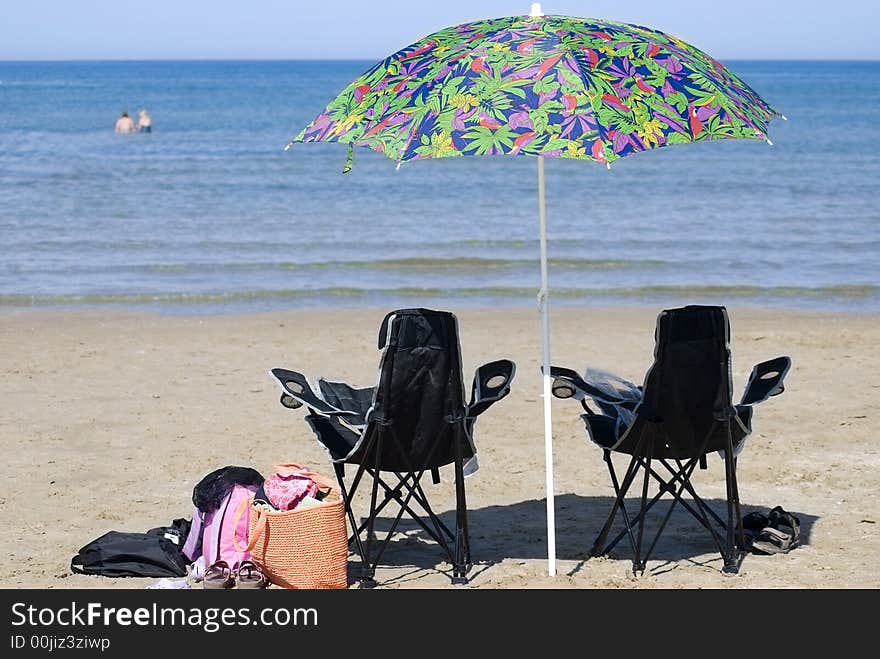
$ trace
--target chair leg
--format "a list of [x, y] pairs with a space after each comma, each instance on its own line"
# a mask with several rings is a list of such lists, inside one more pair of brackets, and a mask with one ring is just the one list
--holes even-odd
[[361, 542], [359, 529], [352, 510], [350, 497], [345, 485], [344, 478], [344, 466], [339, 463], [334, 463], [334, 468], [339, 486], [345, 503], [345, 510], [353, 535], [349, 537], [348, 544], [355, 543], [357, 552], [362, 561], [362, 565], [366, 563], [364, 549]]
[[596, 557], [603, 555], [605, 551], [604, 545], [611, 527], [615, 518], [617, 509], [617, 500], [620, 495], [620, 489], [614, 468], [611, 456], [609, 451], [605, 450], [603, 453], [603, 459], [606, 463], [615, 492], [615, 502], [599, 534], [594, 542], [589, 555]]
[[744, 531], [742, 520], [742, 512], [738, 489], [737, 466], [737, 458], [734, 456], [732, 468], [732, 480], [735, 505], [735, 511], [737, 522], [737, 537], [739, 549], [744, 553], [746, 549]]
[[[610, 451], [605, 450], [604, 456], [616, 495], [615, 501], [607, 519], [599, 535], [596, 539], [591, 550], [590, 555], [595, 557], [603, 555], [611, 548], [604, 545], [616, 515], [617, 509], [620, 508], [625, 524], [626, 530], [634, 547], [635, 540], [632, 535], [632, 529], [625, 506], [624, 499], [637, 473], [638, 462], [635, 456], [631, 459], [622, 483], [618, 483]], [[640, 439], [638, 448], [641, 443]]]
[[723, 556], [724, 565], [721, 572], [734, 574], [738, 572], [738, 562], [736, 556], [734, 522], [734, 507], [731, 487], [732, 483], [730, 459], [727, 455], [725, 461], [726, 502], [727, 514], [727, 519], [728, 517]]
[[725, 466], [728, 523], [727, 527], [723, 572], [727, 574], [737, 574], [743, 558], [744, 541], [742, 527], [741, 511], [738, 498], [738, 488], [736, 482], [736, 460], [733, 452], [732, 435], [729, 421], [728, 420], [726, 447], [724, 460]]
[[647, 464], [643, 467], [644, 475], [639, 520], [638, 539], [635, 548], [633, 564], [633, 571], [634, 575], [644, 573], [646, 565], [646, 560], [642, 558], [643, 537], [646, 519], [646, 509], [648, 494], [648, 490], [651, 474], [651, 465], [653, 449], [653, 437], [649, 444], [649, 449], [647, 457]]
[[470, 555], [469, 538], [467, 519], [467, 509], [462, 456], [460, 430], [455, 440], [455, 474], [456, 508], [455, 553], [454, 558], [452, 583], [458, 585], [466, 584], [468, 580], [466, 575], [472, 567]]
[[[377, 501], [380, 457], [384, 432], [379, 430], [375, 443], [375, 463], [372, 478], [370, 505], [370, 510], [366, 532], [366, 540], [364, 544], [364, 551], [362, 567], [361, 586], [369, 588], [376, 586], [375, 575], [375, 569], [376, 565], [371, 559], [372, 546], [375, 539], [374, 530], [374, 525], [377, 512]], [[378, 556], [375, 561], [378, 562]]]
[[[372, 541], [372, 528], [366, 543], [361, 541], [360, 533], [363, 528], [359, 528], [354, 516], [352, 505], [352, 499], [366, 469], [366, 464], [371, 452], [377, 441], [376, 432], [367, 439], [364, 449], [363, 458], [357, 469], [350, 488], [346, 487], [344, 476], [344, 464], [339, 463], [333, 464], [337, 479], [345, 504], [345, 509], [353, 534], [348, 538], [349, 543], [355, 542], [357, 552], [361, 561], [361, 574], [358, 578], [362, 587], [369, 588], [375, 586], [374, 571], [370, 566], [370, 545]], [[374, 482], [372, 502], [372, 507], [375, 508], [375, 484]], [[376, 460], [378, 461], [379, 452], [376, 448]]]

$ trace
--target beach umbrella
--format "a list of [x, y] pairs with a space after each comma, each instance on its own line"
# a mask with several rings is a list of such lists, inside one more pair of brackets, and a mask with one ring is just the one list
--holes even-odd
[[647, 27], [595, 19], [543, 15], [537, 2], [529, 15], [482, 20], [438, 31], [378, 62], [343, 90], [287, 147], [299, 142], [340, 142], [350, 146], [344, 172], [351, 168], [354, 145], [384, 153], [399, 164], [412, 160], [471, 155], [528, 155], [537, 157], [541, 287], [539, 293], [543, 346], [543, 395], [547, 502], [548, 573], [555, 575], [555, 531], [551, 415], [551, 395], [544, 157], [557, 157], [592, 161], [609, 166], [620, 158], [654, 148], [720, 138], [742, 138], [769, 141], [767, 131], [770, 120], [781, 115], [719, 61], [678, 38]]

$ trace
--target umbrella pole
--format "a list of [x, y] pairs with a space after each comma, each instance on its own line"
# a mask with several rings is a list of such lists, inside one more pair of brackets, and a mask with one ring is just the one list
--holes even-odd
[[544, 164], [544, 157], [538, 156], [538, 188], [540, 247], [541, 288], [538, 296], [542, 327], [543, 361], [543, 395], [544, 419], [547, 525], [548, 553], [548, 572], [551, 577], [556, 575], [556, 553], [555, 518], [552, 431], [551, 402], [552, 379], [550, 373], [550, 351], [548, 301], [548, 277]]

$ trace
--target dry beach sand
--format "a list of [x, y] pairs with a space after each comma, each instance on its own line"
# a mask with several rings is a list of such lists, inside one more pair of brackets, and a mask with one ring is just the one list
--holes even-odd
[[[283, 366], [364, 385], [373, 384], [377, 366], [376, 334], [384, 309], [183, 317], [112, 311], [8, 311], [0, 314], [0, 442], [4, 475], [0, 487], [0, 548], [7, 560], [0, 581], [3, 587], [143, 588], [154, 579], [110, 579], [70, 574], [69, 560], [79, 547], [108, 530], [143, 531], [189, 514], [192, 487], [205, 473], [229, 463], [255, 467], [266, 473], [275, 462], [296, 461], [333, 473], [298, 411], [283, 409], [267, 373], [270, 367]], [[880, 407], [880, 329], [877, 316], [732, 308], [734, 387], [738, 397], [754, 363], [784, 353], [794, 358], [785, 393], [757, 407], [753, 433], [740, 460], [740, 488], [746, 511], [779, 505], [801, 516], [804, 546], [784, 556], [747, 556], [739, 576], [724, 576], [710, 540], [682, 510], [675, 514], [644, 577], [631, 577], [628, 548], [621, 544], [616, 558], [585, 559], [610, 504], [612, 492], [599, 450], [587, 442], [575, 402], [554, 401], [559, 576], [546, 577], [543, 446], [539, 371], [540, 342], [537, 314], [531, 309], [461, 310], [459, 316], [465, 366], [469, 374], [480, 363], [502, 357], [514, 358], [519, 370], [512, 394], [479, 419], [476, 438], [482, 469], [467, 482], [474, 567], [471, 587], [628, 587], [651, 588], [878, 587], [880, 550], [880, 446], [876, 430]], [[656, 309], [563, 309], [552, 311], [553, 363], [581, 369], [589, 363], [640, 382], [651, 360]], [[387, 587], [450, 587], [441, 552], [410, 524], [388, 552], [376, 577]], [[711, 455], [709, 471], [695, 473], [696, 487], [717, 504], [723, 495], [722, 461]], [[426, 487], [447, 520], [454, 505], [447, 469], [443, 485]]]

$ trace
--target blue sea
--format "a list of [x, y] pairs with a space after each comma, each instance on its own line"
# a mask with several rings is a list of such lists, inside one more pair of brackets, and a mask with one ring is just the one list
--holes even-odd
[[[283, 147], [334, 95], [372, 63], [355, 61], [0, 63], [0, 309], [31, 307], [125, 307], [173, 313], [219, 313], [324, 306], [389, 306], [534, 305], [539, 282], [536, 159], [523, 157], [460, 158], [406, 163], [397, 171], [393, 161], [364, 149], [355, 149], [354, 170], [342, 175], [346, 148], [335, 144], [305, 144], [284, 152]], [[789, 119], [771, 124], [772, 147], [759, 141], [719, 141], [665, 148], [621, 160], [609, 171], [598, 164], [551, 159], [546, 162], [551, 291], [553, 304], [658, 306], [694, 302], [854, 311], [880, 311], [880, 62], [740, 62], [725, 62]], [[113, 125], [122, 109], [136, 117], [142, 107], [153, 117], [153, 134], [114, 136]]]

